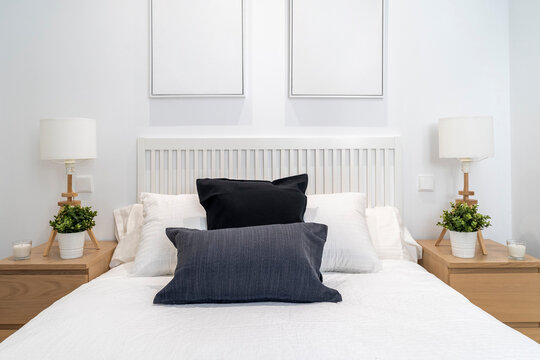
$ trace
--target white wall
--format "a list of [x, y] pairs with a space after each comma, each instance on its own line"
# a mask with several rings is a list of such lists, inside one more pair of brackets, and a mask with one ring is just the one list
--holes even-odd
[[[405, 222], [418, 239], [433, 236], [437, 231], [434, 225], [443, 208], [448, 206], [448, 202], [457, 197], [457, 190], [463, 186], [463, 178], [458, 161], [449, 159], [442, 160], [438, 159], [437, 119], [446, 116], [475, 115], [490, 115], [494, 117], [495, 131], [495, 157], [472, 165], [470, 177], [470, 186], [479, 202], [481, 212], [492, 216], [493, 227], [486, 230], [484, 235], [502, 243], [511, 236], [511, 214], [510, 141], [508, 31], [508, 4], [506, 0], [456, 0], [450, 1], [408, 0], [390, 2], [389, 11], [389, 125], [400, 129], [403, 139], [405, 168], [404, 185]], [[417, 187], [417, 173], [435, 174], [436, 191], [432, 193], [420, 193], [415, 191]]]
[[[51, 116], [84, 116], [98, 119], [98, 159], [81, 166], [78, 173], [94, 175], [95, 193], [80, 196], [84, 203], [95, 207], [99, 212], [95, 234], [102, 239], [113, 238], [111, 209], [135, 202], [135, 138], [141, 135], [181, 136], [186, 135], [335, 134], [355, 132], [363, 134], [402, 133], [404, 146], [405, 220], [413, 234], [419, 238], [434, 237], [439, 230], [434, 225], [442, 208], [452, 199], [461, 183], [458, 163], [437, 159], [436, 126], [438, 117], [459, 114], [491, 114], [496, 121], [496, 157], [474, 166], [470, 185], [477, 191], [482, 210], [492, 215], [496, 226], [487, 234], [502, 242], [511, 235], [510, 192], [508, 61], [508, 17], [507, 0], [407, 0], [388, 0], [388, 53], [386, 95], [384, 99], [288, 99], [287, 94], [287, 57], [288, 0], [246, 0], [246, 99], [148, 99], [148, 0], [61, 0], [39, 1], [21, 0], [0, 3], [0, 152], [1, 156], [0, 257], [9, 256], [11, 239], [32, 238], [36, 244], [46, 241], [49, 219], [57, 211], [56, 202], [65, 185], [62, 166], [40, 161], [38, 150], [39, 118]], [[417, 176], [420, 172], [436, 175], [436, 193], [418, 193], [416, 189]]]
[[510, 0], [510, 69], [511, 81], [510, 85], [512, 125], [512, 194], [513, 238], [527, 240], [528, 252], [540, 258], [540, 230], [539, 226], [540, 216], [540, 154], [537, 149], [540, 132], [540, 103], [538, 98], [540, 93], [540, 24], [538, 16], [540, 12], [540, 2], [536, 0]]

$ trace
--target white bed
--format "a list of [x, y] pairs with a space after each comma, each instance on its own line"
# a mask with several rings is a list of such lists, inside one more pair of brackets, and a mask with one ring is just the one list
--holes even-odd
[[[324, 284], [341, 292], [343, 301], [339, 303], [292, 304], [287, 303], [215, 304], [171, 306], [152, 305], [153, 297], [172, 277], [136, 277], [132, 275], [133, 262], [115, 268], [58, 301], [0, 344], [0, 359], [131, 359], [462, 359], [540, 359], [540, 345], [490, 316], [414, 262], [403, 260], [383, 260], [381, 272], [364, 274], [324, 273]], [[352, 191], [366, 193], [369, 206], [386, 205], [401, 207], [401, 151], [397, 137], [349, 138], [225, 139], [140, 139], [138, 144], [137, 193], [145, 191], [173, 194], [194, 192], [193, 183], [197, 177], [275, 178], [305, 172], [311, 177], [307, 193], [326, 193]]]
[[540, 345], [518, 332], [508, 327], [472, 304], [465, 298], [413, 262], [384, 260], [382, 272], [367, 274], [324, 273], [325, 284], [340, 291], [344, 302], [307, 304], [265, 303], [217, 305], [152, 306], [154, 296], [172, 277], [130, 277], [127, 272], [131, 264], [126, 264], [112, 270], [58, 301], [0, 344], [0, 359], [131, 359], [438, 359], [540, 359]]

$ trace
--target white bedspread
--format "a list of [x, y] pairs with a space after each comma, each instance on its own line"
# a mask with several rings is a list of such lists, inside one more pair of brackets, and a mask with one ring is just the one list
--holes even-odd
[[414, 263], [388, 260], [383, 262], [383, 270], [375, 274], [325, 274], [325, 284], [340, 290], [344, 301], [337, 304], [326, 303], [306, 304], [263, 303], [220, 305], [152, 306], [153, 296], [169, 281], [171, 277], [142, 278], [128, 277], [126, 264], [81, 287], [48, 308], [0, 345], [0, 359], [93, 359], [296, 359], [540, 359], [540, 345], [496, 320]]

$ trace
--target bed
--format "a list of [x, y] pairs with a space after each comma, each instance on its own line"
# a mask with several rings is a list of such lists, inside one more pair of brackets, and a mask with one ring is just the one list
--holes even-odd
[[[324, 284], [340, 291], [343, 302], [300, 304], [268, 302], [238, 304], [152, 305], [152, 298], [171, 280], [171, 276], [133, 277], [133, 261], [120, 265], [56, 302], [0, 344], [0, 359], [325, 359], [540, 359], [540, 347], [535, 341], [508, 327], [480, 309], [414, 262], [405, 260], [383, 260], [380, 272], [358, 274], [323, 272]], [[192, 192], [194, 179], [203, 176], [223, 176], [247, 178], [274, 178], [278, 176], [306, 172], [314, 179], [308, 191], [312, 193], [328, 193], [344, 191], [366, 192], [370, 206], [385, 205], [401, 208], [401, 151], [398, 137], [352, 138], [237, 139], [140, 139], [138, 147], [138, 194], [143, 191], [170, 193]]]
[[152, 306], [152, 299], [171, 277], [129, 277], [130, 263], [117, 267], [58, 301], [0, 344], [0, 358], [9, 359], [261, 359], [539, 359], [540, 346], [520, 333], [508, 327], [472, 304], [465, 298], [419, 266], [411, 262], [384, 260], [382, 271], [372, 274], [324, 274], [326, 284], [339, 290], [343, 296], [343, 303], [291, 304], [265, 303], [210, 305]]

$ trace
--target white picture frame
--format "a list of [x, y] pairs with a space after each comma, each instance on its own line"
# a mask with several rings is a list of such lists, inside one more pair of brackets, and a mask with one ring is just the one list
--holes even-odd
[[290, 0], [289, 19], [289, 97], [370, 98], [382, 98], [384, 94], [384, 0]]
[[244, 75], [244, 0], [150, 0], [150, 97], [241, 97], [245, 96]]

